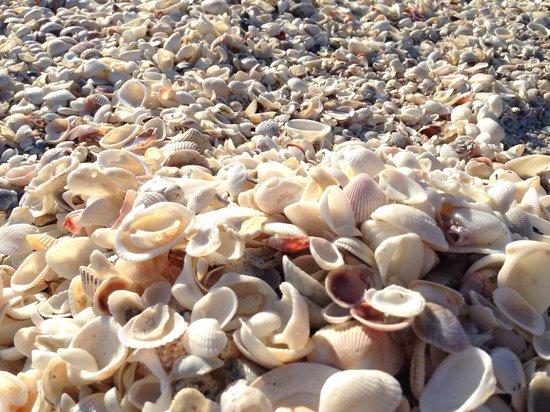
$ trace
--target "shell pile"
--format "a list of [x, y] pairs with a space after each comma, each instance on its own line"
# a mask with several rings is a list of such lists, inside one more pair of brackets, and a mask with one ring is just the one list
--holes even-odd
[[122, 2], [110, 0], [15, 0], [0, 3], [0, 411], [172, 411], [237, 412], [304, 411], [341, 412], [546, 411], [550, 403], [550, 161], [547, 135], [550, 109], [548, 1], [351, 0], [162, 0]]

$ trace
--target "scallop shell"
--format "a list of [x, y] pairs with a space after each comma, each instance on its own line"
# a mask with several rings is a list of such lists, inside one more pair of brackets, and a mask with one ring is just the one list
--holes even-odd
[[193, 212], [181, 205], [167, 202], [160, 202], [141, 210], [128, 214], [117, 230], [115, 240], [115, 249], [120, 257], [128, 261], [137, 262], [148, 260], [169, 250], [184, 239], [185, 231], [193, 216]]
[[394, 169], [385, 169], [378, 174], [378, 185], [387, 198], [390, 200], [412, 205], [422, 203], [428, 200], [428, 195], [422, 186], [406, 175]]
[[252, 383], [251, 387], [258, 389], [266, 395], [275, 410], [279, 409], [297, 409], [305, 412], [310, 411], [317, 411], [319, 407], [319, 395], [325, 381], [338, 370], [329, 366], [312, 363], [296, 363], [278, 368], [268, 372], [261, 376]]
[[178, 338], [184, 334], [188, 326], [184, 319], [165, 304], [159, 303], [154, 306], [146, 309], [138, 315], [129, 320], [123, 327], [118, 330], [118, 338], [127, 347], [143, 349], [146, 348], [156, 348], [168, 343]]
[[511, 322], [536, 336], [545, 332], [545, 322], [542, 316], [515, 290], [507, 287], [499, 286], [493, 293], [493, 301], [495, 305]]
[[491, 359], [489, 355], [479, 348], [470, 347], [462, 351], [449, 355], [437, 368], [431, 377], [420, 397], [420, 409], [425, 412], [446, 410], [465, 411], [472, 410], [482, 405], [496, 390], [496, 379], [494, 375]]
[[187, 352], [193, 355], [209, 358], [218, 356], [223, 350], [227, 344], [228, 340], [224, 332], [222, 331], [220, 323], [216, 319], [210, 318], [202, 318], [191, 323], [187, 329], [183, 338], [183, 343]]
[[310, 237], [310, 251], [315, 261], [320, 267], [324, 269], [329, 270], [337, 268], [345, 264], [343, 257], [336, 247], [332, 243], [325, 239], [318, 237]]
[[350, 204], [354, 212], [356, 223], [361, 223], [369, 219], [373, 211], [386, 203], [386, 197], [375, 181], [366, 173], [359, 173], [353, 177], [343, 189], [343, 194]]
[[86, 384], [95, 382], [106, 379], [113, 375], [116, 371], [126, 361], [127, 349], [118, 339], [117, 334], [120, 328], [112, 318], [108, 317], [100, 316], [85, 325], [72, 340], [67, 349], [59, 349], [57, 354], [68, 363], [68, 371], [70, 379], [77, 384]]
[[397, 204], [391, 204], [380, 207], [371, 214], [372, 218], [389, 224], [404, 232], [415, 233], [425, 242], [432, 246], [435, 250], [442, 251], [448, 250], [448, 245], [442, 232], [430, 216], [423, 212], [410, 206]]
[[376, 266], [375, 258], [374, 254], [368, 245], [357, 239], [352, 237], [340, 237], [333, 242], [333, 245], [339, 249], [348, 252], [354, 256], [367, 264], [372, 267]]
[[328, 365], [342, 370], [349, 369], [374, 369], [383, 371], [393, 375], [398, 374], [404, 359], [403, 351], [399, 345], [391, 339], [389, 333], [374, 330], [362, 325], [355, 321], [351, 321], [335, 325], [330, 325], [322, 328], [313, 335], [311, 339], [314, 345], [313, 350], [307, 355], [308, 361]]
[[326, 380], [320, 393], [319, 412], [344, 411], [357, 412], [364, 411], [367, 404], [369, 411], [380, 412], [395, 410], [401, 402], [402, 396], [401, 386], [397, 380], [385, 372], [372, 370], [349, 370], [335, 373]]

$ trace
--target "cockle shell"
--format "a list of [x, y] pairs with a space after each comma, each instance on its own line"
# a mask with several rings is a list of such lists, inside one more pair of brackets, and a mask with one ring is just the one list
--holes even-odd
[[304, 189], [299, 180], [291, 177], [286, 178], [274, 176], [258, 184], [254, 190], [254, 199], [259, 209], [269, 214], [282, 213], [285, 207], [294, 203], [300, 200]]
[[148, 260], [169, 250], [184, 239], [185, 231], [193, 216], [192, 212], [184, 206], [174, 203], [160, 202], [141, 210], [128, 214], [117, 230], [115, 240], [115, 248], [119, 256], [127, 261], [138, 262]]
[[340, 369], [377, 369], [393, 375], [397, 374], [401, 367], [404, 357], [401, 347], [391, 339], [388, 333], [371, 329], [354, 321], [351, 321], [339, 324], [326, 326], [315, 333], [311, 338], [314, 345], [313, 349], [307, 356], [309, 361], [328, 365]]
[[319, 412], [345, 411], [356, 412], [364, 411], [367, 406], [369, 411], [377, 412], [394, 411], [401, 402], [402, 394], [401, 386], [397, 380], [385, 372], [373, 370], [349, 370], [335, 373], [326, 380], [321, 390], [320, 396], [319, 407]]
[[310, 237], [310, 251], [317, 264], [322, 268], [328, 270], [334, 269], [341, 266], [345, 264], [343, 257], [337, 248], [332, 243], [325, 239], [318, 237]]
[[374, 253], [376, 264], [383, 282], [388, 284], [393, 282], [406, 285], [419, 278], [422, 274], [427, 272], [435, 262], [429, 262], [426, 269], [424, 263], [424, 246], [419, 236], [413, 233], [390, 237], [382, 242], [376, 249]]
[[507, 168], [517, 173], [523, 179], [527, 178], [532, 177], [543, 172], [550, 170], [550, 156], [546, 155], [537, 154], [533, 155], [529, 155], [516, 158], [506, 162], [506, 168]]
[[496, 380], [493, 370], [490, 356], [479, 348], [470, 347], [460, 352], [449, 355], [437, 368], [431, 377], [420, 397], [420, 408], [424, 411], [435, 411], [448, 410], [465, 411], [472, 410], [482, 405], [496, 390]]
[[193, 355], [209, 358], [218, 356], [223, 350], [227, 344], [228, 339], [224, 332], [222, 331], [220, 323], [215, 319], [211, 318], [202, 318], [191, 323], [187, 329], [183, 338], [183, 343], [187, 352]]
[[26, 236], [38, 232], [37, 228], [31, 225], [24, 223], [8, 225], [0, 226], [0, 254], [14, 256], [25, 255], [31, 252], [32, 248], [26, 240]]
[[206, 398], [199, 390], [192, 388], [184, 388], [176, 393], [170, 405], [169, 412], [185, 412], [189, 411], [204, 412], [215, 412], [219, 411], [219, 406], [214, 402]]
[[248, 386], [245, 380], [238, 380], [226, 388], [220, 397], [221, 412], [272, 412], [273, 410], [271, 403], [265, 394], [258, 389]]
[[136, 125], [127, 124], [129, 125], [120, 126], [115, 128], [111, 130], [107, 133], [100, 139], [99, 143], [103, 148], [108, 149], [118, 149], [122, 148], [125, 144], [136, 136], [140, 131], [140, 127]]
[[369, 219], [373, 211], [386, 203], [386, 197], [373, 178], [366, 173], [359, 173], [353, 177], [343, 189], [343, 193], [349, 202], [355, 214], [356, 223], [361, 223]]
[[448, 245], [441, 230], [430, 216], [423, 212], [410, 206], [397, 204], [391, 204], [380, 207], [370, 215], [373, 219], [382, 221], [404, 232], [416, 233], [422, 240], [432, 246], [435, 250], [442, 251], [448, 250]]
[[133, 109], [135, 109], [145, 105], [147, 101], [149, 93], [148, 89], [141, 81], [133, 79], [128, 81], [124, 83], [117, 93], [118, 103], [119, 105]]
[[330, 271], [325, 278], [325, 286], [328, 294], [335, 303], [344, 308], [350, 308], [358, 304], [363, 301], [364, 291], [370, 288], [373, 284], [373, 277], [375, 273], [372, 269], [365, 265], [344, 265]]
[[289, 136], [293, 138], [302, 138], [311, 142], [324, 138], [331, 130], [330, 126], [312, 120], [304, 119], [296, 119], [288, 121], [285, 125], [285, 129]]

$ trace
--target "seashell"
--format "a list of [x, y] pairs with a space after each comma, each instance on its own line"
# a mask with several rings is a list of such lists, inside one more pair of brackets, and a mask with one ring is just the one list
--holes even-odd
[[304, 119], [294, 119], [288, 121], [285, 125], [285, 129], [288, 135], [292, 138], [301, 138], [311, 142], [322, 139], [331, 131], [330, 126], [312, 120]]
[[464, 304], [464, 299], [460, 293], [450, 288], [440, 284], [424, 280], [415, 280], [409, 284], [409, 288], [421, 294], [427, 302], [435, 303], [449, 310], [456, 316], [458, 316]]
[[265, 222], [262, 227], [262, 232], [263, 232], [269, 235], [275, 235], [283, 237], [307, 237], [307, 232], [295, 225], [286, 223], [278, 222]]
[[120, 257], [130, 262], [141, 262], [160, 255], [184, 239], [185, 231], [193, 216], [193, 212], [181, 205], [167, 202], [161, 202], [127, 215], [117, 230], [115, 240], [115, 250]]
[[401, 387], [398, 381], [390, 375], [382, 371], [370, 370], [349, 370], [335, 373], [326, 380], [321, 390], [320, 396], [319, 407], [319, 412], [338, 411], [363, 411], [366, 404], [370, 410], [380, 412], [385, 411], [396, 410], [397, 406], [401, 403], [402, 395]]
[[20, 379], [14, 375], [6, 371], [0, 371], [0, 382], [2, 390], [0, 392], [0, 398], [6, 409], [11, 408], [15, 409], [23, 406], [26, 404], [29, 397], [31, 395], [29, 387]]
[[126, 325], [132, 318], [140, 314], [145, 308], [141, 300], [141, 298], [137, 293], [124, 290], [116, 290], [108, 295], [107, 302], [109, 312], [116, 321], [122, 326]]
[[129, 125], [120, 126], [112, 129], [103, 136], [99, 141], [100, 146], [106, 149], [120, 149], [127, 143], [137, 136], [140, 131], [140, 127], [136, 125], [127, 124]]
[[10, 169], [5, 173], [4, 177], [10, 184], [14, 186], [23, 187], [29, 184], [34, 177], [37, 170], [37, 165], [24, 165], [20, 166], [17, 166]]
[[538, 412], [544, 410], [548, 404], [548, 400], [550, 399], [550, 379], [546, 372], [536, 372], [533, 377], [529, 383], [528, 389], [527, 406], [528, 411]]
[[372, 218], [389, 224], [402, 231], [416, 234], [425, 242], [432, 246], [435, 250], [442, 251], [448, 250], [448, 245], [441, 230], [437, 226], [434, 221], [430, 216], [423, 212], [410, 206], [397, 204], [390, 204], [380, 207], [371, 214]]
[[331, 299], [340, 306], [346, 308], [350, 308], [362, 302], [364, 291], [370, 288], [373, 282], [372, 278], [375, 272], [367, 266], [363, 265], [343, 265], [329, 272], [325, 279], [325, 284], [326, 290]]
[[107, 149], [100, 152], [97, 156], [97, 163], [100, 169], [115, 168], [121, 168], [126, 170], [137, 176], [149, 175], [151, 172], [146, 163], [138, 156], [126, 150], [120, 149]]
[[190, 256], [199, 257], [207, 256], [213, 253], [221, 246], [222, 242], [219, 229], [215, 227], [204, 227], [193, 234], [186, 247], [186, 251]]
[[342, 370], [353, 369], [377, 369], [393, 375], [398, 373], [402, 365], [404, 358], [403, 352], [399, 345], [391, 339], [389, 334], [366, 327], [354, 321], [350, 321], [341, 324], [324, 326], [312, 336], [313, 349], [307, 356], [308, 361], [328, 365]]
[[545, 332], [545, 323], [543, 317], [516, 291], [508, 287], [499, 286], [493, 293], [493, 301], [496, 307], [500, 310], [503, 315], [516, 325], [536, 336]]
[[254, 194], [254, 199], [259, 209], [268, 214], [272, 214], [281, 213], [286, 207], [299, 201], [303, 191], [303, 187], [299, 183], [299, 182], [292, 178], [271, 177], [265, 181], [260, 183], [255, 187]]
[[525, 375], [521, 362], [517, 356], [508, 349], [499, 347], [492, 350], [490, 354], [494, 373], [497, 381], [497, 385], [506, 393], [512, 396], [512, 405], [516, 408], [520, 410], [523, 406], [526, 398], [527, 386]]
[[255, 133], [261, 135], [273, 137], [274, 136], [278, 136], [279, 134], [279, 127], [278, 123], [272, 120], [266, 120], [256, 125], [255, 129]]
[[513, 171], [523, 179], [535, 176], [546, 171], [550, 170], [550, 156], [546, 155], [534, 154], [536, 155], [529, 155], [516, 158], [509, 161], [505, 164], [506, 168]]
[[11, 212], [14, 208], [18, 206], [19, 201], [17, 193], [15, 191], [6, 189], [0, 189], [0, 211], [6, 213]]
[[349, 237], [341, 237], [336, 239], [332, 244], [339, 249], [348, 252], [357, 258], [366, 263], [370, 266], [374, 267], [376, 264], [374, 258], [374, 254], [368, 245], [359, 240], [355, 238]]
[[406, 175], [394, 169], [384, 169], [378, 175], [378, 185], [387, 198], [394, 201], [412, 205], [422, 203], [428, 200], [428, 195], [422, 186]]
[[222, 331], [220, 323], [215, 319], [211, 318], [204, 318], [193, 321], [189, 326], [183, 338], [183, 343], [187, 352], [193, 355], [209, 358], [218, 356], [223, 350], [227, 344], [228, 339], [224, 332]]
[[283, 256], [282, 263], [285, 281], [288, 282], [298, 289], [302, 295], [310, 299], [315, 303], [324, 306], [330, 303], [330, 299], [327, 294], [323, 285], [303, 270], [286, 256]]
[[377, 310], [391, 316], [408, 318], [413, 317], [419, 314], [424, 310], [425, 302], [423, 296], [419, 293], [397, 285], [391, 285], [381, 290], [372, 289], [366, 290], [364, 296], [365, 302]]
[[301, 201], [299, 202], [293, 203], [285, 207], [283, 211], [285, 215], [290, 221], [293, 224], [305, 230], [310, 236], [324, 236], [325, 233], [329, 233], [330, 231], [329, 227], [325, 224], [321, 217], [319, 205], [317, 202], [307, 201]]
[[513, 289], [517, 292], [539, 313], [544, 313], [550, 305], [549, 287], [546, 269], [547, 265], [550, 264], [550, 246], [545, 243], [527, 240], [521, 240], [509, 243], [506, 247], [505, 261], [498, 274], [497, 282], [499, 287], [507, 287]]
[[94, 250], [101, 250], [90, 238], [84, 237], [76, 237], [72, 238], [64, 237], [59, 239], [53, 246], [46, 251], [45, 258], [49, 268], [62, 277], [66, 279], [71, 279], [79, 274], [79, 268], [82, 266], [87, 266], [90, 261], [90, 256]]
[[127, 348], [117, 339], [117, 333], [120, 328], [113, 319], [104, 316], [100, 316], [89, 322], [75, 335], [67, 349], [62, 348], [58, 350], [58, 355], [67, 362], [69, 379], [76, 384], [86, 384], [106, 379], [113, 375], [116, 371], [125, 361], [127, 353]]
[[253, 412], [270, 412], [274, 410], [271, 403], [265, 394], [259, 390], [248, 386], [245, 380], [238, 380], [226, 388], [220, 397], [221, 412], [242, 412], [246, 411]]
[[426, 302], [424, 311], [415, 318], [412, 327], [417, 336], [424, 341], [447, 352], [456, 353], [461, 351], [468, 347], [469, 343], [466, 333], [456, 317], [448, 310], [444, 307], [432, 302]]
[[13, 291], [20, 293], [35, 288], [46, 288], [46, 283], [44, 278], [49, 269], [47, 266], [45, 257], [46, 251], [38, 251], [32, 253], [26, 257], [13, 274], [10, 279], [10, 286]]
[[309, 340], [309, 317], [307, 305], [304, 299], [293, 285], [287, 282], [283, 282], [278, 286], [282, 294], [282, 299], [278, 302], [276, 310], [281, 314], [282, 322], [284, 326], [280, 332], [275, 334], [272, 338], [273, 343], [277, 345], [286, 344], [290, 349], [297, 350], [305, 347]]
[[419, 278], [422, 274], [426, 272], [424, 265], [424, 246], [419, 236], [413, 233], [394, 236], [390, 237], [381, 242], [375, 251], [374, 258], [381, 277], [385, 285], [393, 282], [406, 285]]
[[482, 405], [496, 390], [496, 381], [490, 356], [482, 350], [474, 347], [470, 347], [462, 351], [451, 354], [439, 365], [431, 377], [420, 397], [420, 408], [424, 411], [454, 410], [459, 411], [472, 410]]
[[319, 209], [321, 217], [333, 232], [341, 236], [348, 236], [353, 237], [361, 234], [355, 226], [355, 214], [351, 204], [344, 195], [343, 191], [336, 186], [328, 186], [321, 197], [319, 203]]
[[251, 387], [259, 390], [264, 393], [273, 406], [274, 410], [291, 408], [303, 411], [316, 411], [319, 407], [319, 396], [322, 387], [326, 380], [338, 370], [329, 366], [312, 363], [295, 363], [290, 365], [286, 365], [272, 370], [261, 376], [252, 383]]
[[26, 240], [26, 236], [38, 232], [37, 228], [31, 225], [24, 223], [8, 225], [0, 226], [0, 254], [5, 255], [16, 256], [29, 254], [32, 250], [31, 246]]
[[330, 242], [325, 239], [318, 237], [310, 237], [310, 243], [309, 245], [311, 254], [318, 266], [325, 270], [329, 270], [337, 268], [345, 264], [343, 257], [336, 247]]
[[154, 306], [147, 308], [140, 313], [129, 320], [123, 327], [118, 329], [118, 338], [127, 347], [140, 349], [155, 348], [162, 346], [182, 336], [187, 329], [187, 323], [179, 314], [175, 312], [165, 304], [159, 303]]
[[169, 412], [185, 412], [189, 411], [204, 412], [215, 412], [219, 410], [218, 404], [208, 399], [199, 391], [193, 388], [184, 388], [176, 393], [170, 405]]
[[207, 374], [217, 369], [221, 368], [224, 364], [219, 358], [205, 358], [194, 355], [185, 355], [175, 361], [169, 376], [169, 380], [173, 382]]
[[117, 101], [119, 105], [133, 109], [136, 109], [145, 105], [149, 96], [149, 92], [146, 86], [142, 82], [138, 80], [132, 79], [133, 80], [126, 81], [120, 88], [117, 93]]
[[349, 202], [355, 215], [356, 223], [361, 223], [369, 219], [373, 211], [386, 203], [386, 197], [375, 181], [367, 173], [360, 173], [355, 175], [343, 189], [344, 196]]
[[237, 296], [233, 290], [227, 287], [219, 287], [209, 291], [209, 292], [196, 302], [191, 313], [191, 322], [194, 322], [199, 319], [208, 318], [217, 320], [221, 328], [224, 328], [231, 320], [237, 312], [238, 302]]

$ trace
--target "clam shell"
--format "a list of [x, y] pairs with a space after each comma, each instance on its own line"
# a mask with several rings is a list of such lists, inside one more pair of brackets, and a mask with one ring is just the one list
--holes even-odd
[[507, 287], [499, 286], [493, 293], [493, 301], [495, 305], [511, 322], [536, 336], [545, 332], [545, 322], [542, 316], [515, 290]]
[[350, 204], [354, 212], [356, 223], [361, 223], [369, 219], [373, 211], [386, 203], [386, 197], [375, 181], [366, 173], [360, 173], [355, 175], [343, 189], [343, 194]]
[[470, 347], [460, 352], [449, 355], [437, 368], [431, 377], [420, 397], [420, 407], [422, 411], [435, 411], [448, 410], [463, 411], [472, 410], [482, 405], [496, 390], [496, 381], [490, 356], [482, 350], [474, 347]]
[[368, 405], [368, 411], [381, 412], [395, 410], [401, 402], [402, 396], [401, 386], [397, 380], [385, 372], [372, 370], [349, 370], [335, 373], [328, 378], [325, 382], [320, 393], [319, 412], [342, 411], [358, 412], [365, 410], [365, 406]]
[[469, 344], [468, 338], [463, 328], [456, 317], [447, 309], [437, 304], [431, 302], [427, 302], [423, 312], [415, 318], [412, 327], [415, 332], [420, 339], [447, 352], [456, 353], [465, 349]]
[[219, 229], [214, 226], [210, 226], [198, 230], [191, 238], [187, 244], [186, 251], [190, 256], [199, 257], [207, 256], [213, 253], [221, 246], [222, 242]]
[[330, 126], [312, 120], [302, 119], [296, 119], [288, 121], [285, 125], [285, 130], [288, 135], [293, 138], [302, 138], [306, 140], [311, 142], [322, 139], [329, 134], [331, 130]]
[[191, 322], [205, 318], [209, 318], [217, 320], [223, 329], [231, 320], [237, 312], [238, 302], [237, 296], [233, 290], [227, 287], [219, 287], [209, 291], [209, 292], [196, 302], [191, 313]]
[[123, 290], [115, 290], [108, 296], [107, 303], [109, 312], [116, 321], [122, 326], [126, 325], [133, 317], [139, 315], [145, 308], [139, 295], [134, 292]]
[[374, 254], [368, 245], [357, 239], [352, 237], [340, 237], [333, 242], [333, 245], [339, 249], [348, 252], [356, 257], [365, 263], [372, 267], [376, 266]]
[[304, 271], [300, 267], [295, 264], [285, 255], [282, 260], [283, 270], [285, 281], [288, 282], [298, 289], [302, 295], [312, 300], [313, 302], [322, 306], [326, 306], [330, 302], [330, 298], [327, 294], [324, 285]]
[[65, 237], [60, 239], [53, 246], [46, 251], [45, 258], [49, 268], [62, 277], [67, 279], [71, 279], [79, 274], [79, 268], [82, 266], [87, 266], [90, 261], [90, 256], [94, 250], [101, 250], [90, 238], [84, 237], [77, 237], [71, 238]]
[[36, 251], [26, 257], [13, 274], [10, 279], [10, 286], [13, 291], [20, 293], [36, 287], [41, 288], [47, 287], [44, 278], [44, 277], [48, 271], [48, 269], [45, 257], [46, 253], [45, 251]]
[[373, 219], [382, 221], [391, 225], [402, 231], [416, 234], [425, 242], [432, 246], [435, 250], [442, 251], [448, 250], [448, 245], [441, 230], [430, 216], [423, 212], [410, 206], [397, 204], [390, 204], [381, 207], [374, 211], [371, 215]]
[[120, 149], [128, 142], [136, 136], [140, 131], [140, 127], [136, 125], [127, 124], [129, 125], [120, 126], [115, 128], [111, 130], [102, 137], [99, 141], [100, 146], [106, 149]]
[[550, 245], [540, 242], [525, 240], [522, 240], [509, 243], [506, 247], [506, 254], [504, 263], [498, 274], [497, 282], [499, 287], [504, 286], [516, 290], [537, 312], [542, 313], [546, 311], [550, 305], [550, 279], [547, 275], [547, 268], [550, 263]]
[[304, 189], [297, 179], [291, 178], [272, 177], [260, 183], [255, 187], [254, 194], [254, 199], [259, 209], [266, 213], [271, 215], [282, 212], [288, 206], [295, 203], [300, 200]]
[[345, 308], [350, 308], [362, 302], [365, 290], [372, 286], [373, 281], [372, 278], [375, 272], [367, 266], [359, 265], [346, 265], [330, 271], [325, 278], [325, 286], [328, 294], [335, 303]]
[[323, 327], [312, 336], [313, 349], [307, 356], [308, 361], [328, 365], [342, 370], [351, 369], [374, 369], [383, 371], [393, 375], [398, 373], [402, 365], [404, 357], [401, 347], [391, 339], [389, 333], [374, 330], [362, 325], [355, 321], [350, 321], [344, 323]]
[[301, 362], [280, 367], [268, 372], [261, 376], [252, 383], [251, 387], [258, 389], [265, 394], [271, 403], [274, 409], [287, 410], [297, 409], [303, 411], [317, 411], [319, 407], [319, 395], [325, 380], [339, 370], [329, 366], [312, 363], [299, 363]]
[[310, 236], [324, 236], [325, 234], [330, 232], [330, 228], [323, 221], [320, 214], [319, 204], [317, 202], [309, 201], [300, 201], [286, 206], [283, 211], [285, 215], [290, 221], [290, 222], [306, 231]]
[[419, 278], [424, 271], [424, 246], [420, 237], [412, 233], [389, 237], [381, 242], [374, 252], [374, 258], [382, 280], [386, 284], [394, 282], [406, 285]]
[[534, 155], [529, 155], [516, 158], [509, 161], [505, 164], [506, 168], [515, 172], [523, 179], [529, 178], [546, 171], [550, 170], [550, 156], [546, 155], [536, 154]]
[[0, 386], [2, 389], [0, 392], [0, 398], [5, 406], [20, 407], [24, 406], [30, 395], [30, 389], [23, 381], [11, 373], [4, 371], [0, 371]]
[[242, 412], [246, 411], [255, 412], [259, 412], [263, 411], [270, 412], [274, 410], [271, 403], [265, 394], [258, 389], [247, 386], [246, 380], [238, 380], [226, 388], [220, 397], [220, 401], [221, 411], [226, 412]]
[[133, 109], [141, 107], [145, 105], [149, 95], [149, 92], [147, 88], [142, 82], [138, 80], [133, 79], [124, 83], [117, 93], [118, 103], [119, 105]]
[[456, 316], [458, 316], [464, 304], [464, 299], [460, 293], [450, 288], [440, 284], [424, 280], [417, 280], [410, 283], [408, 287], [413, 290], [421, 294], [427, 302], [432, 302], [444, 307], [450, 311]]
[[522, 364], [519, 358], [509, 349], [499, 347], [492, 350], [490, 354], [494, 372], [497, 382], [498, 387], [511, 396], [512, 400], [512, 405], [519, 410], [523, 407], [526, 397], [527, 391], [527, 384]]

